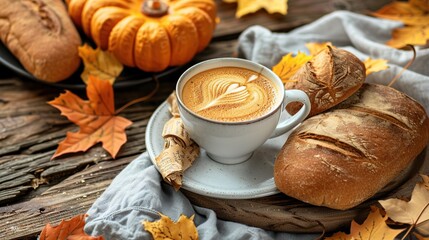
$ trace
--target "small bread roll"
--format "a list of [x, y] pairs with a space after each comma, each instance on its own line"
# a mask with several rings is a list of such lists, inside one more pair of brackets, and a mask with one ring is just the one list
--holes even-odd
[[[345, 50], [328, 46], [302, 67], [292, 76], [290, 81], [285, 84], [285, 89], [299, 89], [305, 92], [309, 97], [311, 104], [311, 110], [307, 118], [315, 115], [335, 106], [346, 99], [359, 89], [365, 81], [366, 73], [364, 64], [353, 54]], [[296, 102], [288, 104], [287, 111], [292, 114], [297, 113], [303, 104]]]
[[80, 59], [78, 53], [78, 48], [81, 44], [81, 39], [76, 29], [68, 15], [65, 5], [61, 0], [34, 0], [28, 1], [6, 0], [2, 0], [0, 11], [0, 39], [11, 52], [20, 62], [26, 70], [38, 79], [49, 82], [57, 82], [66, 79], [76, 71], [80, 64]]

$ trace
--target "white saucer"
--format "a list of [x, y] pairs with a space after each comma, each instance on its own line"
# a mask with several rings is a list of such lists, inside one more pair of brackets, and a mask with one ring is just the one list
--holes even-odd
[[[195, 193], [206, 196], [225, 199], [249, 199], [272, 195], [279, 192], [275, 185], [273, 175], [273, 164], [276, 156], [287, 139], [289, 133], [275, 138], [269, 139], [265, 144], [255, 151], [252, 157], [248, 160], [242, 163], [233, 165], [225, 165], [212, 160], [207, 155], [204, 149], [201, 149], [201, 153], [190, 168], [185, 171], [184, 175], [182, 188]], [[146, 131], [146, 147], [152, 162], [156, 167], [155, 160], [156, 156], [162, 151], [163, 147], [164, 141], [161, 135], [164, 125], [171, 117], [166, 101], [158, 107], [149, 120]]]

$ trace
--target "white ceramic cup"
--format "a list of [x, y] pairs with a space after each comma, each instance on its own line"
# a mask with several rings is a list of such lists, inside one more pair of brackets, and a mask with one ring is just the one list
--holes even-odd
[[[306, 93], [300, 90], [285, 90], [282, 81], [276, 74], [266, 67], [254, 62], [248, 60], [237, 58], [216, 58], [199, 63], [189, 68], [180, 77], [176, 86], [176, 93], [178, 101], [179, 111], [186, 130], [190, 136], [200, 147], [204, 148], [210, 158], [220, 163], [227, 164], [235, 164], [243, 162], [250, 158], [255, 150], [264, 143], [267, 139], [281, 135], [289, 131], [300, 123], [306, 118], [310, 111], [311, 106], [310, 101]], [[278, 93], [278, 98], [275, 105], [267, 113], [260, 117], [251, 120], [239, 122], [225, 122], [208, 119], [198, 115], [185, 106], [182, 99], [182, 90], [187, 81], [197, 74], [204, 71], [222, 67], [238, 67], [252, 70], [263, 75], [277, 85]], [[303, 107], [295, 114], [289, 118], [283, 118], [280, 120], [281, 113], [285, 111], [285, 107], [288, 103], [297, 101], [303, 103]]]

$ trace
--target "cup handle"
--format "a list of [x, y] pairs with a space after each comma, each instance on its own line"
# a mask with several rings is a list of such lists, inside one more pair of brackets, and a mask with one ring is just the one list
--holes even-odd
[[278, 123], [276, 128], [270, 137], [271, 138], [279, 136], [289, 131], [303, 121], [308, 115], [311, 109], [311, 103], [307, 95], [304, 91], [295, 89], [293, 90], [285, 90], [285, 95], [282, 106], [282, 111], [286, 111], [285, 109], [288, 104], [292, 102], [300, 102], [304, 104], [299, 111], [295, 114], [289, 118], [285, 119]]

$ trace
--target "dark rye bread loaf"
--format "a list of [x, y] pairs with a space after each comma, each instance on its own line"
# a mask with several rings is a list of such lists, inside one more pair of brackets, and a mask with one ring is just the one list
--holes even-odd
[[27, 71], [40, 80], [51, 82], [57, 82], [65, 79], [74, 73], [80, 65], [80, 59], [78, 53], [78, 48], [81, 44], [81, 39], [67, 12], [64, 2], [60, 0], [2, 0], [0, 10], [0, 39], [11, 52], [20, 62]]
[[[298, 89], [304, 91], [309, 97], [311, 104], [311, 110], [307, 118], [313, 116], [333, 107], [346, 99], [359, 89], [365, 81], [366, 76], [364, 64], [353, 54], [345, 50], [328, 46], [302, 67], [291, 77], [291, 81], [285, 83], [285, 89]], [[287, 105], [287, 112], [294, 114], [300, 110], [302, 103], [294, 102]]]
[[305, 120], [290, 136], [277, 157], [274, 168], [274, 179], [279, 190], [290, 196], [313, 205], [324, 206], [335, 209], [349, 209], [361, 203], [374, 195], [401, 173], [427, 145], [429, 140], [429, 120], [424, 108], [418, 103], [404, 94], [392, 88], [381, 85], [364, 84], [356, 93], [333, 109]]

